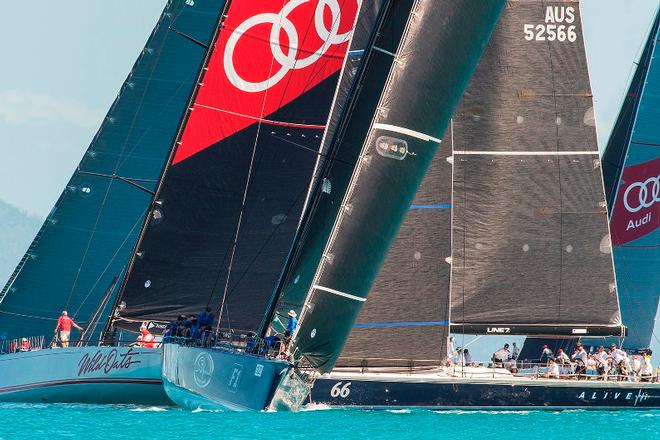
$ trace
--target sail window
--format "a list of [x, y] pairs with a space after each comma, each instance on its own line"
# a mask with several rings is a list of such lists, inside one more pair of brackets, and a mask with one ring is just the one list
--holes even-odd
[[146, 288], [149, 288], [151, 286], [151, 282], [150, 280], [146, 280], [144, 284], [145, 289]]
[[408, 152], [408, 143], [404, 140], [388, 136], [379, 136], [376, 141], [376, 150], [381, 156], [391, 158], [398, 160], [404, 160]]
[[561, 125], [562, 123], [562, 118], [558, 116], [557, 118], [556, 116], [556, 125]]
[[565, 246], [567, 247], [565, 248], [567, 253], [571, 253], [573, 250], [573, 246], [569, 244], [569, 245]]
[[92, 191], [91, 186], [87, 185], [82, 185], [80, 189], [80, 192], [82, 196], [87, 197], [91, 195]]
[[525, 243], [522, 247], [523, 252], [527, 252], [531, 249], [530, 248], [529, 244]]
[[518, 124], [522, 124], [524, 121], [524, 117], [519, 115], [516, 118], [517, 125]]
[[414, 259], [416, 260], [420, 260], [421, 258], [421, 253], [418, 251], [417, 250], [414, 254]]
[[152, 224], [159, 224], [162, 220], [163, 218], [163, 214], [161, 210], [159, 209], [154, 209], [152, 212]]
[[322, 192], [327, 194], [331, 194], [332, 189], [332, 185], [331, 181], [327, 178], [323, 178], [322, 181]]
[[310, 337], [313, 338], [315, 337], [317, 332], [316, 328], [312, 329], [312, 330], [310, 334]]
[[275, 215], [271, 219], [271, 223], [274, 225], [278, 225], [283, 224], [286, 220], [287, 219], [287, 215], [283, 213]]
[[610, 254], [611, 252], [611, 236], [608, 234], [601, 239], [599, 247], [600, 252], [606, 254]]
[[297, 275], [294, 280], [293, 283], [296, 284], [298, 283], [300, 279], [300, 275]]

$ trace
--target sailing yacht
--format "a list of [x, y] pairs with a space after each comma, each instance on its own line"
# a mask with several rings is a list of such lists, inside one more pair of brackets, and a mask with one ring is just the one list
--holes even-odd
[[[216, 32], [224, 4], [223, 0], [192, 1], [186, 0], [171, 0], [167, 4], [144, 48], [76, 170], [21, 261], [0, 294], [0, 401], [171, 404], [162, 387], [161, 370], [161, 350], [127, 346], [135, 340], [135, 335], [100, 346], [100, 336], [110, 316], [115, 316], [122, 306], [112, 307], [126, 271], [126, 267], [144, 222], [159, 221], [153, 209], [153, 196], [177, 135], [177, 131], [203, 68], [208, 47]], [[58, 348], [52, 331], [63, 309], [86, 330], [67, 348]], [[32, 341], [32, 350], [18, 353], [15, 349], [22, 337]]]
[[[206, 70], [177, 144], [177, 148], [156, 194], [161, 221], [145, 226], [117, 301], [127, 304], [107, 330], [129, 330], [133, 322], [150, 321], [163, 323], [213, 305], [218, 311], [217, 339], [210, 348], [175, 342], [164, 345], [163, 378], [167, 393], [175, 402], [189, 408], [227, 408], [237, 410], [296, 409], [304, 402], [316, 373], [330, 371], [400, 223], [483, 50], [503, 5], [504, 1], [399, 1], [287, 2], [233, 1], [228, 6]], [[293, 309], [301, 318], [292, 338], [278, 334], [281, 311]], [[269, 337], [279, 338], [281, 355], [274, 354], [265, 343]], [[272, 29], [287, 31], [288, 41], [280, 41]], [[434, 93], [417, 93], [420, 88]]]
[[[447, 340], [450, 333], [459, 334], [513, 335], [590, 340], [597, 338], [625, 336], [626, 331], [621, 316], [612, 260], [612, 242], [617, 272], [627, 261], [624, 252], [657, 254], [656, 226], [643, 224], [644, 233], [629, 240], [653, 240], [651, 247], [616, 250], [621, 244], [614, 220], [610, 239], [607, 213], [578, 1], [510, 0], [452, 122], [439, 151], [394, 244], [333, 372], [316, 380], [310, 401], [331, 406], [379, 408], [416, 407], [451, 409], [657, 408], [660, 404], [660, 383], [544, 378], [543, 368], [528, 375], [512, 374], [508, 369], [484, 366], [448, 366]], [[639, 196], [644, 190], [626, 189], [652, 178], [657, 150], [645, 114], [652, 115], [652, 63], [636, 115], [631, 142], [617, 162], [622, 169], [625, 156], [635, 178], [612, 179], [620, 198], [626, 193]], [[650, 262], [635, 269], [636, 285], [658, 266]], [[644, 207], [638, 218], [657, 213], [657, 204]], [[649, 278], [648, 290], [657, 293], [656, 273]], [[657, 37], [657, 25], [649, 37], [654, 50]]]

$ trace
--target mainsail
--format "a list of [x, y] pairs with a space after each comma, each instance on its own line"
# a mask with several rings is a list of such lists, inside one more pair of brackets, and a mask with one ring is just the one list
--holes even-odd
[[[319, 191], [314, 213], [302, 245], [302, 255], [291, 269], [288, 278], [294, 284], [302, 284], [300, 290], [306, 293], [299, 326], [293, 342], [294, 354], [322, 372], [330, 371], [339, 355], [347, 337], [427, 168], [433, 157], [451, 115], [475, 67], [505, 2], [438, 2], [430, 1], [395, 1], [384, 22], [360, 81], [361, 88], [354, 99], [332, 151], [333, 155], [323, 175], [327, 191]], [[405, 22], [402, 28], [402, 12]]]
[[207, 305], [220, 312], [220, 329], [241, 332], [255, 331], [261, 322], [279, 278], [299, 225], [312, 180], [341, 72], [345, 62], [360, 4], [357, 0], [312, 1], [269, 1], [233, 0], [228, 6], [204, 75], [172, 160], [162, 179], [150, 220], [137, 247], [120, 299], [126, 306], [117, 322], [118, 326], [128, 328], [144, 320], [164, 322], [199, 312]]
[[649, 348], [660, 296], [660, 132], [658, 125], [660, 86], [660, 64], [657, 60], [660, 16], [660, 12], [656, 17], [647, 43], [620, 114], [604, 154], [604, 160], [612, 168], [605, 185], [609, 188], [610, 224], [614, 259], [623, 321], [629, 328], [629, 333], [624, 342], [625, 348], [636, 349]]
[[104, 306], [112, 301], [116, 279], [123, 273], [145, 217], [155, 189], [196, 81], [206, 50], [218, 21], [222, 0], [196, 1], [172, 0], [166, 6], [156, 26], [87, 151], [57, 202], [23, 258], [0, 295], [0, 338], [50, 334], [61, 311], [65, 309], [85, 328], [90, 321], [102, 320]]
[[453, 331], [464, 333], [592, 336], [617, 335], [623, 331], [615, 287], [605, 201], [596, 138], [593, 106], [583, 42], [578, 1], [548, 1], [526, 0], [509, 2], [509, 9], [501, 21], [488, 49], [494, 56], [487, 56], [477, 70], [469, 90], [454, 117], [454, 171], [451, 303], [450, 319]]

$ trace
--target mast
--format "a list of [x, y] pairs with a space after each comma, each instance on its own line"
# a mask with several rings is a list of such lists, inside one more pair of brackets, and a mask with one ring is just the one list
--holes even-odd
[[314, 249], [323, 248], [322, 257], [315, 263], [304, 258], [294, 272], [293, 282], [303, 280], [303, 273], [313, 268], [313, 275], [293, 343], [294, 354], [299, 359], [303, 358], [321, 373], [330, 371], [339, 355], [354, 321], [364, 301], [426, 170], [434, 155], [451, 115], [475, 67], [504, 4], [499, 1], [460, 2], [406, 1], [394, 5], [404, 9], [406, 22], [400, 42], [393, 51], [375, 49], [388, 58], [374, 58], [371, 72], [366, 75], [364, 85], [371, 83], [370, 74], [380, 79], [386, 65], [385, 87], [376, 95], [376, 104], [367, 89], [361, 92], [349, 117], [348, 125], [340, 141], [348, 148], [344, 154], [356, 154], [351, 148], [357, 141], [360, 149], [350, 162], [342, 154], [342, 144], [336, 151], [335, 161], [325, 176], [333, 185], [334, 214], [329, 225], [324, 225], [320, 217], [327, 218], [327, 212], [317, 209], [316, 220], [322, 229], [308, 235], [304, 245]]
[[[10, 337], [34, 336], [50, 334], [60, 312], [65, 308], [85, 328], [90, 319], [94, 319], [100, 302], [105, 300], [115, 277], [119, 276], [126, 264], [153, 196], [156, 185], [176, 133], [176, 125], [184, 111], [205, 51], [200, 45], [210, 37], [214, 23], [214, 1], [192, 3], [180, 0], [169, 2], [92, 142], [56, 204], [9, 282], [2, 291], [0, 309], [0, 332]], [[114, 289], [108, 295], [114, 297]]]

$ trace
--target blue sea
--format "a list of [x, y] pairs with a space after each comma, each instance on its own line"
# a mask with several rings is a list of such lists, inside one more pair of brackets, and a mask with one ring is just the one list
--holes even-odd
[[294, 439], [317, 440], [348, 439], [455, 439], [459, 440], [476, 439], [528, 440], [537, 439], [621, 439], [630, 438], [650, 440], [660, 438], [660, 411], [534, 411], [519, 412], [497, 411], [440, 411], [418, 410], [375, 411], [323, 409], [309, 410], [296, 413], [248, 413], [189, 411], [174, 408], [59, 404], [0, 404], [0, 440], [41, 438], [56, 439], [70, 438], [115, 440], [124, 438], [169, 440], [254, 439]]

